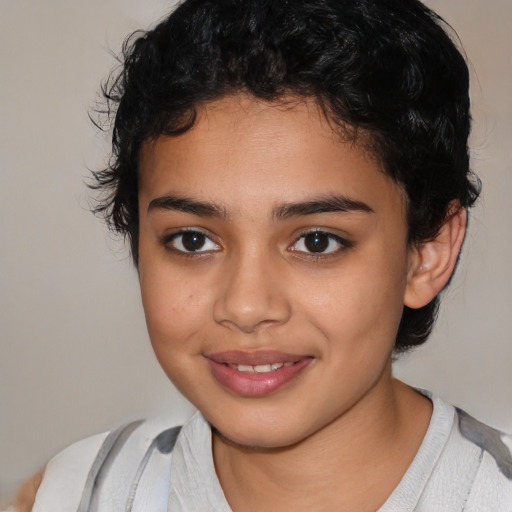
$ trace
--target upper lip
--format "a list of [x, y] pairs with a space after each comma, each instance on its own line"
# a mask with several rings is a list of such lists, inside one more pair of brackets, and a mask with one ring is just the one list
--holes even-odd
[[276, 363], [285, 363], [290, 362], [294, 363], [303, 359], [309, 358], [310, 356], [286, 353], [274, 350], [245, 351], [235, 350], [228, 351], [205, 354], [205, 357], [213, 361], [221, 364], [236, 365], [245, 365], [252, 366]]

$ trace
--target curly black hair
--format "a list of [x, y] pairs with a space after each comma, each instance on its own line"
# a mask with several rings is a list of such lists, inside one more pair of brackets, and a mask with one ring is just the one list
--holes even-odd
[[[469, 167], [468, 138], [471, 124], [468, 68], [464, 57], [448, 33], [449, 27], [440, 17], [417, 0], [186, 0], [152, 30], [134, 33], [126, 39], [120, 59], [123, 64], [109, 76], [102, 89], [107, 105], [106, 114], [113, 123], [112, 153], [108, 167], [95, 173], [95, 187], [103, 192], [95, 211], [104, 215], [110, 227], [129, 238], [134, 263], [138, 263], [138, 164], [141, 145], [160, 135], [176, 136], [193, 128], [200, 105], [239, 92], [273, 103], [291, 95], [314, 99], [343, 137], [362, 143], [381, 162], [386, 173], [406, 191], [409, 244], [420, 244], [435, 237], [455, 199], [462, 209], [471, 207], [480, 193], [480, 183]], [[395, 346], [396, 353], [418, 345], [426, 340], [434, 324], [439, 303], [437, 296], [430, 304], [418, 309], [404, 308]]]

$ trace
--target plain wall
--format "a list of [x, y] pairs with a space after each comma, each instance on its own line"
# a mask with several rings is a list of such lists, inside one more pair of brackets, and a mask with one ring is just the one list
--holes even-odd
[[[0, 147], [1, 157], [0, 192], [1, 245], [0, 256], [1, 287], [0, 320], [0, 501], [5, 500], [19, 482], [69, 443], [131, 419], [161, 412], [182, 419], [192, 411], [173, 388], [156, 363], [146, 334], [136, 277], [126, 250], [88, 210], [92, 196], [84, 184], [89, 168], [98, 169], [104, 163], [109, 139], [93, 128], [87, 116], [99, 84], [116, 63], [108, 50], [118, 51], [125, 34], [139, 27], [145, 28], [170, 10], [172, 3], [161, 0], [1, 0], [0, 5]], [[512, 313], [512, 127], [512, 88], [512, 3], [508, 0], [432, 0], [427, 3], [435, 8], [458, 30], [472, 66], [475, 128], [472, 138], [473, 167], [484, 183], [483, 198], [473, 213], [461, 264], [451, 288], [445, 295], [437, 329], [427, 346], [400, 360], [395, 372], [411, 384], [431, 389], [481, 419], [503, 429], [512, 430], [512, 337], [507, 323]]]

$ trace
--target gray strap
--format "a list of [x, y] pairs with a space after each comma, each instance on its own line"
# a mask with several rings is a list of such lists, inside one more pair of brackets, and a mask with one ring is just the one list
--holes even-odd
[[495, 460], [500, 471], [507, 479], [512, 480], [512, 453], [502, 440], [503, 433], [477, 420], [461, 409], [456, 408], [459, 416], [459, 428], [462, 435], [469, 440], [490, 454]]
[[166, 430], [160, 433], [152, 442], [145, 454], [139, 466], [130, 490], [129, 498], [126, 507], [125, 512], [132, 512], [133, 504], [141, 477], [156, 447], [161, 454], [168, 454], [172, 452], [181, 428], [180, 425]]
[[120, 427], [109, 434], [104, 441], [97, 455], [89, 472], [79, 506], [76, 512], [92, 512], [95, 507], [97, 492], [100, 486], [101, 481], [104, 480], [105, 476], [115, 457], [119, 452], [126, 441], [137, 427], [144, 422], [140, 421], [136, 421]]

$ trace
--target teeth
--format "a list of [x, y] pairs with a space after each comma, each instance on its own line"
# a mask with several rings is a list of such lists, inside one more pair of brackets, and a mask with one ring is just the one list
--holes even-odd
[[238, 371], [246, 373], [267, 373], [278, 370], [283, 367], [288, 367], [293, 365], [293, 362], [288, 362], [284, 363], [278, 363], [255, 365], [256, 366], [246, 365], [228, 365]]
[[272, 371], [271, 365], [269, 364], [266, 364], [262, 365], [258, 365], [254, 366], [254, 371], [257, 373], [267, 373], [271, 371]]
[[243, 372], [250, 373], [254, 373], [255, 371], [254, 367], [249, 365], [238, 365], [237, 368], [238, 371]]

